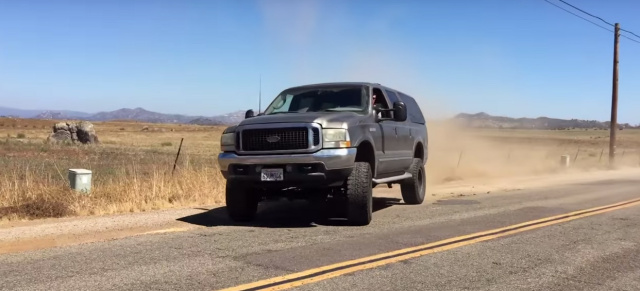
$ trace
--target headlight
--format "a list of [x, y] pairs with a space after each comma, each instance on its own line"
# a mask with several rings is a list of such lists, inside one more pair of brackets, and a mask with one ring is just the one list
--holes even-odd
[[345, 148], [351, 146], [350, 138], [347, 129], [323, 129], [323, 148]]
[[235, 132], [230, 132], [232, 133], [224, 133], [222, 134], [220, 143], [222, 147], [231, 147], [235, 146]]

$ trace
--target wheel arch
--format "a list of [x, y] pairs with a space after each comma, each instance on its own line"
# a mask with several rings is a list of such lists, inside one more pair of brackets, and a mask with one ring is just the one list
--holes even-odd
[[363, 140], [358, 144], [356, 153], [355, 162], [367, 162], [371, 165], [372, 172], [375, 177], [377, 162], [376, 164], [375, 150], [372, 142], [368, 140]]
[[420, 160], [425, 161], [425, 148], [422, 142], [420, 141], [419, 141], [415, 144], [414, 149], [414, 153], [412, 157], [422, 159]]

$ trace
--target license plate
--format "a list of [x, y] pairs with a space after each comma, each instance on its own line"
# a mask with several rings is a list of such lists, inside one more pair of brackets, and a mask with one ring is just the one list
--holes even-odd
[[283, 169], [262, 169], [261, 174], [261, 180], [264, 181], [282, 181], [283, 179]]

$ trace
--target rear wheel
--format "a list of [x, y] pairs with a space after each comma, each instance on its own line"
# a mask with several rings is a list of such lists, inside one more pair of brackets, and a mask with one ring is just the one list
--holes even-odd
[[226, 186], [226, 205], [229, 217], [233, 220], [239, 222], [247, 222], [253, 220], [255, 217], [259, 200], [257, 195], [249, 188], [239, 183], [227, 181]]
[[403, 199], [407, 204], [422, 204], [425, 198], [426, 186], [425, 172], [424, 165], [422, 159], [414, 158], [410, 167], [409, 172], [413, 177], [406, 179], [401, 182], [401, 191]]
[[353, 170], [347, 180], [347, 218], [350, 224], [355, 225], [368, 225], [372, 219], [372, 173], [370, 164], [367, 162], [356, 162]]

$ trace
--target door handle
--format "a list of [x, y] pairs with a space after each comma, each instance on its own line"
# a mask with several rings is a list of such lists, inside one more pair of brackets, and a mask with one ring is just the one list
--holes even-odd
[[398, 135], [397, 127], [394, 128], [396, 136]]

